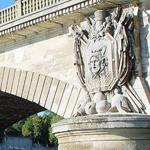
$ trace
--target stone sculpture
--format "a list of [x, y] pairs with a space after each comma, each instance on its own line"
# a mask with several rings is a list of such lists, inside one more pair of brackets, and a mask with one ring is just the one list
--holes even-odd
[[94, 13], [94, 17], [87, 18], [86, 20], [90, 27], [90, 31], [83, 30], [78, 26], [72, 26], [75, 38], [75, 46], [74, 50], [75, 54], [75, 64], [77, 68], [77, 74], [81, 84], [84, 89], [86, 90], [87, 94], [79, 103], [77, 110], [74, 116], [79, 116], [83, 115], [100, 113], [113, 112], [125, 113], [128, 112], [141, 113], [145, 113], [144, 109], [146, 108], [130, 84], [131, 77], [134, 76], [134, 72], [132, 71], [135, 66], [133, 62], [136, 62], [133, 51], [134, 44], [133, 31], [133, 19], [132, 12], [130, 13], [123, 12], [121, 8], [115, 8], [112, 13], [103, 10], [99, 10]]

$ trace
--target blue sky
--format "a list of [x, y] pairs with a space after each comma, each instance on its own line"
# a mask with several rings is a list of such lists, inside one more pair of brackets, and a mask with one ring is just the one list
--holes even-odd
[[9, 6], [14, 4], [15, 2], [15, 0], [0, 0], [0, 10], [4, 8], [9, 7]]

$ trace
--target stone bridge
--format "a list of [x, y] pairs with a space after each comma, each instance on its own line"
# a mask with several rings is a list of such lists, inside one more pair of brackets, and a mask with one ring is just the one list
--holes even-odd
[[0, 100], [1, 106], [0, 110], [1, 118], [0, 116], [1, 122], [1, 128], [5, 128], [5, 124], [8, 125], [26, 117], [30, 115], [47, 109], [65, 118], [68, 118], [72, 116], [77, 105], [77, 102], [80, 97], [83, 93], [83, 90], [79, 87], [73, 85], [48, 76], [33, 72], [20, 70], [19, 69], [5, 68], [2, 67], [0, 70], [0, 86], [1, 84], [0, 91], [1, 89], [0, 96]]
[[141, 98], [146, 99], [145, 104], [147, 107], [147, 112], [150, 112], [149, 103], [149, 93], [145, 84], [145, 79], [149, 82], [150, 70], [150, 61], [149, 57], [150, 49], [148, 41], [150, 36], [149, 29], [150, 31], [149, 23], [150, 5], [148, 1], [128, 0], [52, 0], [16, 0], [16, 4], [0, 11], [0, 91], [0, 129], [3, 129], [21, 119], [33, 114], [47, 109], [65, 118], [68, 118], [72, 116], [77, 106], [77, 102], [84, 93], [84, 92], [78, 82], [76, 74], [76, 69], [74, 66], [73, 50], [74, 46], [74, 38], [70, 32], [69, 27], [74, 24], [80, 24], [84, 30], [88, 25], [83, 19], [93, 14], [93, 12], [99, 9], [110, 9], [121, 5], [126, 8], [137, 3], [140, 5], [140, 15], [139, 17], [140, 21], [139, 28], [136, 28], [135, 32], [140, 32], [140, 46], [141, 52], [137, 51], [136, 55], [141, 56], [138, 64], [136, 65], [140, 68], [138, 74], [139, 79], [137, 82], [133, 83], [139, 93], [140, 90]]

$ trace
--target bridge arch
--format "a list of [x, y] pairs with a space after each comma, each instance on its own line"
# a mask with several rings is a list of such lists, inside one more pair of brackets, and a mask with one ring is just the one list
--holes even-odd
[[[5, 121], [3, 128], [4, 128], [20, 120], [30, 115], [47, 109], [65, 118], [68, 118], [72, 116], [77, 106], [77, 103], [80, 98], [83, 94], [84, 92], [81, 88], [68, 83], [66, 83], [57, 79], [47, 76], [33, 72], [11, 68], [1, 67], [0, 70], [0, 97], [6, 97], [3, 99], [1, 99], [1, 105], [6, 105], [4, 108], [8, 107], [8, 111], [4, 112], [9, 114], [8, 115], [9, 120]], [[17, 114], [15, 119], [13, 112], [9, 113], [9, 110], [14, 103], [15, 103], [16, 107], [15, 107]], [[22, 109], [25, 111], [24, 116], [22, 113], [21, 115]], [[13, 116], [12, 118], [11, 120], [11, 116]], [[0, 113], [2, 113], [1, 110]]]

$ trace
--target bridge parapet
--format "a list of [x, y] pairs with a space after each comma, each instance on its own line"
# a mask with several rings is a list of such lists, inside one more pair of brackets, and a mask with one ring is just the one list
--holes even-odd
[[17, 5], [15, 4], [11, 6], [1, 10], [0, 13], [0, 24], [2, 24], [8, 22], [17, 18]]
[[45, 8], [49, 7], [53, 7], [53, 6], [62, 4], [62, 2], [65, 2], [69, 0], [33, 0], [35, 1], [29, 0], [17, 0], [15, 4], [0, 11], [0, 24], [2, 24], [16, 19], [20, 17], [28, 14], [33, 13]]
[[[138, 0], [132, 0], [122, 1], [124, 0], [119, 1], [119, 4], [115, 4], [118, 3], [118, 0], [33, 0], [35, 1], [29, 0], [17, 0], [15, 5], [12, 6], [7, 8], [0, 11], [0, 37], [4, 35], [7, 35], [16, 31], [25, 29], [26, 28], [30, 26], [32, 26], [42, 22], [56, 20], [62, 16], [74, 13], [71, 17], [71, 19], [69, 15], [69, 18], [65, 18], [66, 22], [68, 22], [68, 19], [76, 20], [85, 18], [87, 16], [91, 15], [95, 10], [100, 9], [107, 9], [119, 6], [123, 4], [128, 4], [136, 1]], [[75, 14], [78, 13], [78, 18]]]
[[20, 12], [21, 10], [21, 15], [26, 15], [33, 12], [38, 11], [47, 7], [52, 7], [56, 5], [59, 5], [63, 2], [69, 1], [67, 0], [36, 0], [32, 1], [28, 0], [25, 0], [19, 3], [21, 3], [21, 8]]

